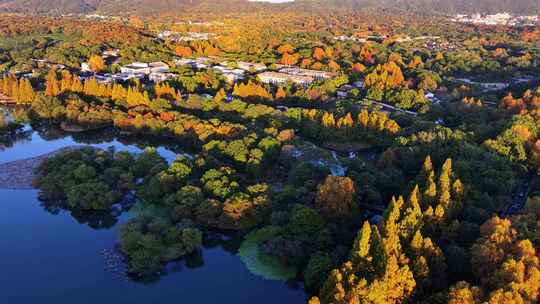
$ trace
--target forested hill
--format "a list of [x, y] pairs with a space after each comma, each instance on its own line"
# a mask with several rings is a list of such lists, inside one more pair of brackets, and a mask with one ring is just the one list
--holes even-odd
[[420, 12], [461, 13], [471, 13], [478, 12], [492, 13], [508, 11], [518, 14], [540, 14], [540, 1], [536, 0], [297, 0], [291, 3], [273, 4], [262, 2], [251, 2], [247, 0], [0, 0], [0, 11], [59, 14], [64, 13], [85, 13], [92, 12], [113, 13], [152, 12], [166, 11], [170, 12], [176, 10], [180, 13], [185, 10], [196, 11], [207, 11], [224, 12], [283, 9], [310, 11], [349, 9], [355, 9], [371, 7], [394, 8], [412, 10]]

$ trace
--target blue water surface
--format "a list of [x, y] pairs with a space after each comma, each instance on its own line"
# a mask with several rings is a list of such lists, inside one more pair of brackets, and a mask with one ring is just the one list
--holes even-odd
[[[76, 219], [68, 210], [47, 210], [37, 198], [38, 190], [0, 190], [0, 304], [51, 303], [58, 304], [95, 303], [195, 303], [199, 304], [210, 303], [306, 303], [306, 296], [302, 288], [280, 281], [266, 280], [249, 272], [233, 250], [226, 250], [220, 245], [202, 249], [202, 265], [187, 266], [184, 260], [169, 266], [165, 274], [155, 281], [145, 283], [129, 281], [116, 272], [106, 267], [108, 261], [104, 257], [103, 250], [112, 251], [118, 243], [119, 227], [125, 219], [121, 217], [112, 227], [95, 229], [95, 226]], [[0, 152], [0, 163], [37, 156], [64, 147], [79, 144], [71, 136], [48, 141], [34, 132], [28, 140], [16, 142], [13, 146]], [[101, 147], [115, 146], [119, 150], [140, 152], [142, 148], [112, 140], [94, 145]], [[169, 160], [175, 159], [176, 152], [159, 147], [158, 152]]]

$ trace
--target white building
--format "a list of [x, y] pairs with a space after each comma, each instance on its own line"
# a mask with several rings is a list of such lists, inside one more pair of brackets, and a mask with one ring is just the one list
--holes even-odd
[[243, 74], [244, 76], [245, 71], [241, 69], [233, 69], [226, 67], [222, 65], [218, 65], [211, 67], [215, 70], [221, 73], [226, 80], [230, 83], [234, 83], [244, 78]]
[[165, 73], [169, 71], [169, 66], [166, 64], [162, 62], [151, 62], [153, 63], [149, 63], [150, 71], [150, 73]]
[[342, 36], [336, 36], [335, 39], [341, 41], [354, 41], [362, 43], [368, 42], [366, 38], [360, 38], [352, 36], [340, 35]]
[[128, 65], [124, 66], [120, 68], [121, 73], [132, 74], [143, 74], [147, 75], [151, 73], [164, 73], [169, 71], [169, 66], [162, 62], [143, 63], [139, 62], [134, 62]]
[[176, 75], [172, 73], [153, 72], [149, 74], [149, 80], [153, 81], [154, 83], [163, 82], [173, 78], [177, 76]]
[[257, 75], [260, 81], [264, 83], [276, 85], [282, 84], [286, 83], [290, 81], [294, 83], [306, 86], [314, 82], [314, 78], [309, 76], [293, 75], [289, 74], [280, 72], [264, 72]]
[[295, 67], [291, 67], [287, 68], [283, 68], [279, 70], [280, 73], [284, 73], [292, 75], [300, 76], [311, 77], [317, 80], [330, 79], [334, 78], [338, 75], [335, 73], [315, 70], [303, 69]]
[[163, 30], [165, 31], [160, 32], [158, 35], [159, 38], [164, 39], [169, 37], [173, 35], [174, 34], [176, 33], [168, 30]]
[[200, 58], [192, 59], [179, 59], [175, 61], [175, 65], [178, 66], [190, 66], [193, 68], [202, 69], [206, 69], [210, 67], [209, 62], [211, 62], [211, 59], [206, 57], [198, 57]]
[[90, 66], [88, 62], [84, 62], [82, 63], [81, 64], [81, 72], [90, 72], [91, 70]]
[[509, 87], [509, 84], [507, 83], [481, 83], [480, 86], [486, 90], [488, 90], [493, 91], [505, 89]]
[[228, 83], [235, 83], [239, 81], [240, 80], [244, 79], [244, 76], [242, 75], [237, 74], [229, 72], [227, 72], [222, 74], [224, 78], [225, 78]]
[[480, 14], [466, 15], [456, 15], [450, 20], [454, 22], [477, 24], [492, 25], [525, 26], [533, 25], [537, 23], [539, 19], [537, 15], [525, 16], [515, 16], [509, 13], [497, 13], [499, 14], [485, 15]]
[[240, 61], [236, 63], [240, 69], [247, 71], [252, 71], [261, 72], [266, 70], [267, 69], [266, 65], [259, 63], [253, 63]]
[[113, 50], [109, 50], [103, 51], [102, 56], [105, 57], [118, 57], [119, 55], [120, 50], [118, 49], [111, 49]]
[[194, 67], [196, 66], [196, 61], [193, 59], [179, 59], [175, 61], [175, 65], [178, 66], [184, 66], [188, 65]]
[[95, 74], [94, 77], [98, 83], [103, 84], [107, 84], [112, 82], [113, 80], [111, 74]]
[[211, 38], [215, 37], [216, 35], [212, 33], [205, 33], [193, 32], [189, 32], [184, 36], [182, 36], [173, 38], [174, 41], [191, 41], [208, 40]]
[[129, 73], [116, 73], [118, 74], [113, 74], [112, 77], [115, 81], [120, 81], [124, 82], [134, 78], [143, 79], [145, 76], [145, 74]]
[[133, 63], [121, 67], [120, 69], [121, 73], [132, 74], [149, 74], [150, 72], [150, 68], [148, 64], [149, 63], [134, 62]]

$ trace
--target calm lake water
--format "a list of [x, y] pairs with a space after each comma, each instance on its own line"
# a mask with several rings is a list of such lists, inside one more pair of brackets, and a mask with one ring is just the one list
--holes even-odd
[[[190, 262], [182, 261], [169, 265], [165, 274], [155, 281], [144, 283], [128, 281], [110, 266], [111, 260], [104, 257], [103, 251], [111, 252], [117, 246], [120, 225], [129, 215], [124, 215], [118, 219], [83, 218], [66, 211], [47, 208], [37, 198], [37, 190], [0, 190], [0, 303], [12, 304], [39, 303], [71, 304], [76, 303], [218, 303], [306, 303], [306, 295], [300, 285], [267, 280], [250, 273], [235, 253], [238, 241], [218, 234], [220, 239], [202, 250], [202, 257]], [[138, 152], [145, 148], [112, 138], [100, 140], [96, 138], [75, 140], [72, 136], [51, 136], [28, 129], [26, 139], [15, 141], [12, 147], [0, 151], [0, 163], [37, 156], [63, 147], [88, 143], [103, 148], [114, 146], [119, 150]], [[170, 161], [180, 152], [175, 149], [159, 147], [158, 152]]]

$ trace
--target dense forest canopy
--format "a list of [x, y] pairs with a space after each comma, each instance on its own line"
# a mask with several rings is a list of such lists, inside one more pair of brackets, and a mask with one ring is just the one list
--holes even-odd
[[[168, 264], [199, 250], [208, 231], [216, 229], [246, 233], [238, 252], [249, 270], [266, 278], [302, 281], [311, 304], [393, 303], [537, 303], [540, 298], [539, 226], [540, 182], [540, 30], [537, 21], [529, 24], [455, 22], [446, 16], [391, 9], [347, 10], [368, 1], [331, 2], [301, 1], [279, 5], [238, 1], [178, 1], [159, 3], [147, 0], [133, 6], [131, 2], [76, 3], [97, 12], [142, 8], [151, 14], [116, 17], [52, 16], [5, 14], [0, 19], [0, 99], [9, 105], [0, 119], [0, 143], [9, 148], [28, 125], [74, 133], [126, 134], [141, 139], [161, 139], [191, 151], [168, 162], [152, 148], [138, 155], [107, 149], [81, 149], [54, 156], [40, 165], [34, 182], [45, 205], [82, 214], [100, 211], [115, 219], [133, 207], [125, 198], [135, 198], [160, 214], [139, 214], [120, 229], [119, 247], [131, 278], [159, 277]], [[434, 6], [453, 11], [449, 3], [421, 2], [427, 12]], [[400, 1], [401, 8], [421, 8], [414, 2]], [[192, 10], [161, 12], [169, 6]]]

